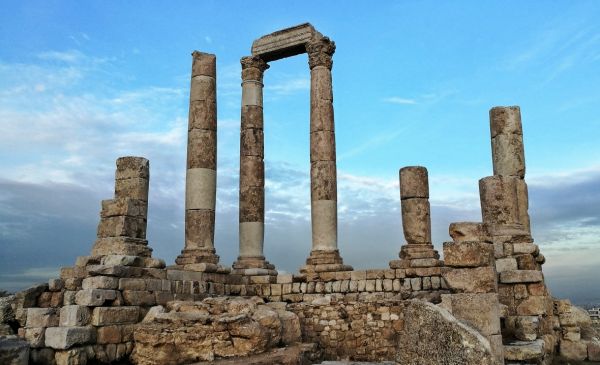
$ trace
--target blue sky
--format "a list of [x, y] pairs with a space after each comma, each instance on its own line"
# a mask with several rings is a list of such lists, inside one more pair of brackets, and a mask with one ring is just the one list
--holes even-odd
[[[56, 274], [58, 267], [73, 264], [76, 256], [88, 254], [94, 239], [100, 200], [112, 197], [115, 158], [124, 155], [142, 155], [151, 160], [151, 184], [148, 237], [156, 255], [171, 263], [182, 248], [186, 134], [191, 52], [196, 49], [218, 55], [218, 199], [216, 246], [224, 264], [231, 264], [237, 255], [237, 194], [239, 155], [240, 58], [249, 54], [252, 41], [263, 34], [308, 21], [337, 43], [333, 71], [339, 187], [339, 245], [345, 261], [357, 268], [384, 267], [395, 258], [403, 241], [399, 214], [398, 168], [408, 165], [423, 165], [429, 168], [434, 239], [440, 251], [451, 221], [480, 220], [477, 180], [491, 174], [488, 110], [495, 105], [521, 105], [533, 232], [549, 262], [543, 268], [554, 295], [600, 301], [600, 286], [585, 281], [600, 274], [600, 115], [600, 23], [600, 3], [594, 1], [412, 2], [305, 1], [301, 2], [181, 1], [174, 5], [162, 2], [76, 1], [4, 1], [0, 24], [0, 288], [17, 289]], [[305, 55], [272, 63], [265, 75], [265, 137], [267, 173], [265, 254], [279, 269], [292, 272], [301, 266], [310, 249], [309, 194], [309, 73]]]

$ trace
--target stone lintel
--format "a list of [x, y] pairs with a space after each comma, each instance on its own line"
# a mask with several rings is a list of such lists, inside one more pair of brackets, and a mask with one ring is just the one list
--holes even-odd
[[306, 52], [306, 43], [314, 38], [323, 36], [309, 23], [304, 23], [296, 26], [283, 29], [261, 37], [255, 40], [252, 45], [252, 56], [260, 56], [265, 62], [273, 61], [301, 54]]

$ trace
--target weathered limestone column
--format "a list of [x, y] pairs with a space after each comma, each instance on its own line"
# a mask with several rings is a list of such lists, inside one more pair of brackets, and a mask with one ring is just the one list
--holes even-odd
[[332, 81], [332, 57], [335, 50], [335, 43], [328, 38], [319, 36], [310, 41], [306, 45], [311, 73], [310, 114], [310, 148], [311, 170], [311, 212], [312, 234], [312, 248], [310, 256], [307, 260], [307, 266], [301, 271], [309, 271], [316, 269], [315, 271], [336, 271], [353, 270], [350, 266], [344, 265], [337, 246], [337, 186], [336, 163]]
[[400, 256], [400, 260], [395, 260], [390, 262], [391, 268], [426, 267], [440, 266], [439, 255], [433, 247], [431, 240], [431, 225], [429, 195], [428, 174], [426, 167], [416, 166], [403, 167], [399, 172], [402, 221], [404, 235], [407, 243], [401, 247]]
[[277, 275], [273, 265], [266, 261], [263, 253], [264, 237], [264, 145], [263, 122], [263, 73], [269, 66], [264, 60], [256, 56], [250, 56], [241, 58], [242, 72], [241, 137], [240, 142], [239, 241], [239, 257], [232, 267], [239, 273], [251, 275]]
[[526, 359], [532, 363], [543, 363], [546, 346], [554, 347], [556, 341], [553, 330], [553, 321], [552, 300], [544, 283], [541, 267], [545, 259], [532, 239], [529, 226], [527, 186], [524, 180], [525, 174], [525, 163], [520, 108], [516, 107], [495, 107], [490, 110], [490, 127], [494, 175], [480, 179], [479, 184], [483, 225], [494, 248], [495, 265], [500, 303], [504, 305], [504, 313], [501, 330], [504, 344], [504, 360], [511, 363]]
[[494, 175], [503, 176], [513, 176], [518, 178], [515, 182], [515, 187], [518, 201], [517, 212], [518, 217], [517, 222], [523, 225], [526, 231], [530, 233], [530, 221], [528, 213], [528, 192], [527, 185], [524, 179], [526, 170], [524, 152], [523, 135], [520, 108], [517, 106], [509, 107], [495, 107], [490, 110], [490, 122], [492, 153]]
[[144, 157], [119, 157], [116, 162], [115, 183], [115, 189], [114, 198], [102, 201], [101, 217], [97, 232], [97, 239], [92, 250], [92, 256], [117, 255], [125, 255], [150, 257], [152, 251], [148, 246], [146, 238], [149, 180], [149, 161]]
[[216, 186], [217, 129], [216, 80], [216, 55], [194, 51], [192, 55], [193, 59], [191, 81], [188, 132], [185, 215], [185, 246], [181, 253], [176, 260], [177, 264], [189, 270], [204, 271], [216, 271], [218, 267], [219, 256], [215, 254], [214, 240]]

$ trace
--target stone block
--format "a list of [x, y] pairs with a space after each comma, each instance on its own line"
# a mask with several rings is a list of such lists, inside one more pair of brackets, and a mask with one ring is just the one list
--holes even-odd
[[514, 285], [514, 296], [516, 300], [524, 299], [528, 297], [528, 293], [527, 290], [526, 285], [522, 284], [516, 284], [518, 285]]
[[531, 342], [527, 341], [515, 341], [511, 343], [504, 345], [504, 356], [505, 360], [512, 361], [531, 361], [535, 362], [535, 360], [540, 359], [544, 354], [544, 346], [545, 344], [543, 340], [539, 339]]
[[383, 283], [383, 290], [387, 292], [393, 291], [393, 280], [391, 279], [384, 279], [382, 285]]
[[365, 291], [371, 292], [375, 291], [375, 280], [366, 280], [365, 283]]
[[462, 293], [487, 293], [496, 292], [497, 290], [496, 274], [494, 268], [490, 266], [491, 267], [469, 268], [444, 268], [442, 275], [446, 284], [453, 292]]
[[130, 237], [144, 239], [146, 236], [146, 228], [147, 224], [145, 218], [124, 216], [115, 216], [113, 217], [101, 218], [98, 228], [97, 236], [100, 238], [111, 237]]
[[142, 291], [146, 290], [146, 281], [145, 279], [137, 278], [122, 278], [120, 279], [119, 280], [119, 287], [118, 285], [119, 290], [127, 290]]
[[101, 265], [112, 266], [134, 266], [139, 267], [144, 266], [144, 261], [145, 257], [136, 256], [130, 255], [107, 255], [101, 258]]
[[518, 267], [521, 270], [536, 270], [538, 266], [538, 265], [535, 258], [530, 254], [524, 254], [516, 256]]
[[582, 342], [577, 342], [565, 340], [561, 340], [559, 347], [559, 353], [561, 357], [567, 360], [576, 361], [582, 361], [586, 359], [588, 354], [587, 353], [588, 349], [586, 344]]
[[41, 348], [45, 346], [45, 332], [46, 328], [42, 327], [35, 328], [24, 328], [24, 338], [29, 344], [30, 348]]
[[27, 313], [26, 328], [47, 327], [51, 327], [58, 326], [59, 320], [58, 311], [54, 308], [28, 308]]
[[544, 282], [541, 282], [537, 283], [527, 284], [528, 291], [530, 295], [539, 296], [544, 296], [548, 295]]
[[91, 317], [91, 313], [89, 308], [85, 306], [77, 305], [66, 305], [60, 309], [60, 320], [59, 325], [62, 327], [71, 327], [84, 326], [88, 325]]
[[426, 168], [421, 166], [408, 166], [400, 169], [399, 174], [401, 199], [418, 198], [429, 198], [428, 172]]
[[147, 273], [147, 269], [143, 269], [138, 267], [120, 266], [94, 265], [86, 267], [88, 271], [91, 275], [110, 276], [119, 278], [126, 277], [139, 277]]
[[141, 157], [129, 156], [120, 157], [116, 160], [116, 164], [117, 168], [115, 174], [115, 179], [120, 180], [118, 179], [140, 178], [149, 179], [149, 160], [145, 158]]
[[516, 185], [517, 177], [507, 176], [501, 176], [495, 175], [479, 180], [479, 185], [483, 222], [487, 224], [512, 225], [517, 224], [519, 219], [518, 213], [519, 213], [518, 207]]
[[422, 285], [421, 278], [417, 277], [415, 278], [411, 278], [410, 281], [410, 286], [413, 292], [414, 291], [419, 291], [422, 289]]
[[216, 55], [197, 51], [194, 51], [192, 54], [193, 59], [192, 68], [192, 77], [201, 75], [205, 76], [216, 77]]
[[106, 301], [110, 301], [116, 299], [116, 290], [96, 289], [85, 289], [77, 292], [75, 299], [76, 304], [86, 306], [102, 306]]
[[92, 325], [97, 326], [103, 326], [117, 324], [124, 324], [137, 323], [140, 315], [140, 309], [136, 306], [125, 306], [121, 307], [95, 307], [92, 313]]
[[366, 279], [369, 280], [380, 279], [384, 278], [385, 274], [384, 270], [375, 269], [371, 269], [366, 271]]
[[514, 243], [513, 246], [513, 252], [515, 255], [520, 254], [535, 254], [539, 253], [539, 247], [535, 244], [529, 242], [525, 242], [523, 243]]
[[82, 279], [78, 278], [70, 278], [64, 280], [64, 288], [69, 291], [75, 291], [81, 289], [81, 287]]
[[408, 244], [426, 244], [431, 243], [431, 228], [430, 205], [428, 199], [424, 198], [411, 198], [401, 200], [402, 222], [404, 236]]
[[100, 256], [109, 255], [127, 255], [149, 257], [152, 251], [147, 245], [147, 241], [143, 239], [130, 237], [106, 237], [96, 240], [92, 250], [92, 254]]
[[119, 284], [119, 279], [114, 277], [108, 276], [94, 276], [83, 279], [82, 284], [82, 289], [117, 289]]
[[500, 283], [532, 283], [539, 282], [543, 281], [543, 276], [541, 271], [533, 270], [513, 270], [509, 271], [505, 271], [500, 273]]
[[518, 315], [529, 316], [538, 315], [542, 315], [546, 314], [546, 306], [548, 298], [547, 297], [533, 296], [529, 296], [528, 298], [522, 301], [517, 305], [516, 312]]
[[555, 315], [556, 314], [571, 313], [572, 309], [572, 305], [569, 299], [558, 299], [553, 301]]
[[351, 275], [351, 280], [355, 281], [362, 280], [366, 280], [366, 276], [367, 272], [364, 270], [360, 270], [358, 271], [352, 271], [350, 275]]
[[536, 340], [538, 336], [539, 320], [538, 316], [519, 316], [515, 318], [514, 325], [514, 333], [515, 337], [519, 340], [526, 341], [532, 341]]
[[123, 326], [117, 325], [108, 325], [110, 326], [105, 326], [97, 328], [97, 344], [116, 344], [122, 342], [121, 327]]
[[480, 294], [462, 293], [447, 296], [451, 304], [452, 314], [457, 318], [468, 323], [486, 336], [500, 333], [500, 321], [498, 297], [495, 293]]
[[78, 292], [70, 290], [66, 290], [64, 293], [63, 302], [64, 305], [75, 305], [75, 301], [76, 293]]
[[[123, 290], [123, 299], [126, 305], [134, 305], [149, 306], [156, 305], [156, 299], [153, 293], [143, 290]], [[184, 294], [192, 294], [190, 288], [190, 292]]]
[[163, 280], [157, 279], [145, 279], [146, 283], [146, 289], [144, 290], [151, 291], [161, 291], [163, 287]]
[[433, 290], [437, 290], [440, 289], [441, 285], [441, 278], [438, 276], [435, 276], [431, 277], [431, 282], [432, 288]]
[[[146, 272], [154, 272], [150, 269], [164, 269], [166, 266], [165, 262], [163, 259], [148, 257], [143, 257], [143, 267], [147, 268]], [[160, 279], [165, 278], [167, 277], [161, 277], [162, 278]]]
[[441, 265], [441, 263], [438, 259], [434, 258], [417, 258], [415, 259], [411, 259], [410, 262], [410, 267], [413, 268], [427, 268], [436, 267]]
[[521, 135], [523, 134], [520, 110], [520, 106], [498, 106], [490, 109], [489, 113], [490, 123], [491, 139], [501, 134], [507, 135], [514, 134]]
[[489, 241], [489, 236], [483, 224], [479, 222], [456, 222], [449, 225], [449, 234], [452, 238], [454, 242], [484, 242]]
[[64, 286], [64, 282], [62, 279], [56, 278], [51, 278], [53, 279], [49, 279], [48, 286], [48, 290], [52, 292], [54, 292], [62, 290]]
[[126, 197], [117, 199], [102, 200], [102, 209], [100, 214], [101, 218], [106, 218], [120, 216], [126, 216], [142, 218], [146, 219], [147, 215], [147, 207], [148, 203], [145, 201]]
[[305, 52], [306, 44], [319, 34], [310, 23], [304, 23], [299, 25], [284, 29], [261, 37], [253, 42], [252, 47], [252, 56], [259, 56], [266, 61], [271, 61], [300, 54]]
[[446, 266], [457, 267], [473, 267], [488, 266], [492, 264], [494, 257], [493, 245], [485, 242], [462, 241], [460, 242], [445, 242], [443, 246], [444, 254], [444, 262]]
[[291, 274], [283, 274], [279, 273], [277, 276], [277, 284], [285, 284], [292, 283], [293, 279], [293, 275]]
[[142, 178], [131, 178], [127, 179], [121, 179], [115, 180], [115, 195], [114, 195], [116, 199], [123, 198], [129, 198], [138, 200], [147, 201], [148, 199], [148, 192], [149, 180]]
[[95, 328], [87, 326], [88, 327], [52, 327], [46, 329], [45, 345], [54, 349], [68, 349], [75, 345], [79, 345], [94, 342], [96, 338], [96, 332]]
[[523, 140], [523, 136], [516, 134], [501, 134], [491, 139], [493, 167], [494, 175], [500, 175], [515, 176], [521, 179], [523, 179], [525, 175], [525, 162]]
[[502, 258], [496, 259], [495, 264], [497, 273], [501, 273], [507, 271], [513, 271], [518, 269], [517, 262], [515, 258], [509, 257], [507, 258]]

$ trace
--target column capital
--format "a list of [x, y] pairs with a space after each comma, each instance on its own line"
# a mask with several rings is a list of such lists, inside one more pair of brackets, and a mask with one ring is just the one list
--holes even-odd
[[242, 67], [242, 80], [253, 80], [262, 81], [264, 71], [270, 67], [261, 57], [257, 56], [247, 56], [241, 58], [240, 62]]
[[306, 44], [306, 49], [309, 59], [309, 64], [310, 70], [317, 66], [324, 66], [331, 70], [333, 64], [332, 57], [336, 49], [335, 42], [331, 41], [328, 37], [320, 37], [322, 38], [317, 38], [310, 41]]

